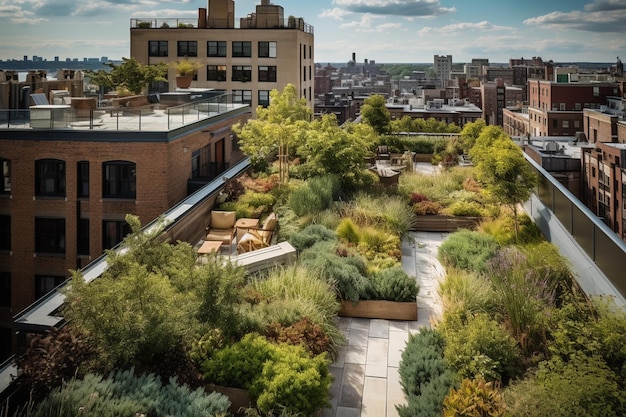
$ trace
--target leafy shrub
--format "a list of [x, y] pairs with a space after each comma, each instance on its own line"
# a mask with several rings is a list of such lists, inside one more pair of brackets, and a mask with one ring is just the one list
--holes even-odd
[[37, 405], [32, 415], [37, 417], [89, 415], [98, 416], [131, 416], [135, 415], [164, 416], [176, 415], [183, 417], [187, 416], [212, 415], [225, 413], [230, 405], [228, 398], [221, 394], [205, 392], [200, 388], [192, 392], [187, 386], [179, 385], [174, 378], [165, 386], [154, 374], [135, 376], [132, 371], [120, 371], [107, 378], [91, 374], [86, 375], [84, 379], [71, 379], [60, 389], [56, 389], [45, 399]]
[[515, 417], [551, 416], [556, 417], [583, 416], [619, 416], [626, 415], [626, 408], [624, 404], [623, 389], [616, 381], [616, 375], [608, 369], [605, 363], [597, 355], [589, 356], [579, 353], [564, 361], [559, 358], [541, 364], [536, 374], [513, 385], [504, 391], [504, 397], [509, 415]]
[[272, 323], [266, 330], [265, 336], [271, 341], [277, 343], [287, 343], [293, 345], [303, 345], [311, 355], [315, 356], [331, 350], [331, 340], [324, 332], [319, 324], [313, 323], [309, 318], [305, 317], [287, 327], [279, 323]]
[[485, 314], [477, 314], [465, 321], [454, 318], [449, 318], [440, 325], [445, 339], [445, 362], [463, 378], [473, 378], [480, 374], [490, 381], [502, 380], [505, 385], [512, 378], [520, 374], [521, 353], [514, 338], [510, 336], [502, 326]]
[[481, 376], [472, 380], [468, 379], [464, 379], [458, 389], [452, 388], [450, 393], [444, 401], [444, 417], [480, 417], [484, 416], [497, 417], [502, 417], [506, 415], [501, 392], [497, 384], [485, 381]]
[[302, 253], [300, 257], [300, 261], [304, 267], [314, 270], [325, 280], [331, 283], [341, 298], [356, 302], [361, 299], [365, 299], [370, 291], [371, 285], [366, 275], [366, 267], [365, 262], [361, 256], [347, 253], [341, 255], [338, 251], [334, 243], [328, 242], [320, 242]]
[[428, 197], [425, 195], [421, 193], [417, 192], [414, 192], [409, 195], [409, 200], [411, 204], [415, 204], [424, 201], [428, 201]]
[[292, 245], [298, 250], [301, 251], [312, 246], [318, 242], [329, 241], [333, 242], [337, 240], [335, 232], [319, 224], [313, 224], [306, 227], [299, 232], [291, 236], [289, 240]]
[[207, 379], [220, 385], [233, 386], [248, 389], [252, 398], [262, 412], [267, 413], [282, 407], [290, 411], [303, 413], [307, 415], [328, 404], [327, 394], [332, 378], [328, 370], [328, 364], [325, 354], [310, 357], [303, 347], [284, 344], [274, 345], [261, 336], [254, 334], [248, 334], [240, 341], [217, 352], [214, 356], [204, 363], [203, 368]]
[[451, 215], [456, 216], [461, 216], [482, 217], [482, 207], [479, 203], [472, 201], [456, 201], [449, 206], [445, 211]]
[[493, 219], [483, 221], [479, 226], [478, 230], [490, 235], [501, 245], [506, 245], [515, 243], [526, 244], [540, 243], [543, 239], [541, 232], [533, 221], [526, 214], [518, 214], [518, 234], [516, 239], [515, 232], [515, 224], [512, 214], [507, 209], [507, 213], [493, 218]]
[[390, 232], [372, 227], [363, 227], [360, 232], [360, 239], [356, 249], [368, 259], [373, 259], [379, 256], [381, 256], [395, 259], [397, 261], [401, 261], [401, 242], [399, 236]]
[[442, 244], [439, 249], [439, 258], [444, 265], [453, 267], [459, 269], [466, 269], [478, 272], [484, 272], [486, 269], [486, 262], [495, 255], [498, 246], [494, 239], [490, 236], [482, 233], [466, 230], [461, 230], [450, 235]]
[[483, 275], [479, 275], [470, 271], [459, 270], [454, 268], [448, 268], [444, 281], [440, 283], [438, 291], [442, 301], [443, 309], [446, 315], [457, 316], [464, 318], [475, 313], [486, 313], [490, 314], [496, 312], [496, 298], [490, 283]]
[[453, 374], [447, 367], [443, 357], [443, 349], [444, 343], [443, 339], [438, 331], [429, 329], [423, 329], [417, 334], [411, 334], [401, 357], [399, 368], [400, 383], [407, 398], [407, 405], [395, 405], [400, 417], [411, 417], [416, 416], [437, 417], [441, 416], [444, 399], [453, 385]]
[[302, 346], [280, 345], [274, 345], [273, 360], [266, 362], [261, 373], [258, 377], [250, 391], [251, 395], [256, 398], [257, 406], [261, 411], [269, 414], [275, 410], [283, 409], [290, 412], [312, 415], [321, 408], [329, 406], [328, 393], [333, 378], [329, 371], [326, 355], [322, 354], [310, 358]]
[[441, 204], [431, 201], [422, 201], [413, 205], [412, 210], [417, 215], [437, 215], [442, 209]]
[[346, 215], [351, 218], [354, 222], [360, 226], [369, 226], [387, 231], [401, 237], [407, 233], [411, 225], [413, 219], [413, 215], [405, 200], [399, 197], [386, 195], [376, 197], [363, 193], [359, 193], [345, 209]]
[[414, 278], [408, 276], [400, 266], [384, 269], [372, 274], [370, 280], [372, 284], [370, 299], [403, 302], [415, 302], [419, 289]]

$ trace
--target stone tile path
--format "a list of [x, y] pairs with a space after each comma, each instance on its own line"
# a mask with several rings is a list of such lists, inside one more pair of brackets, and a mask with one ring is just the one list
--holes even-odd
[[398, 369], [402, 352], [410, 334], [417, 333], [421, 328], [430, 326], [431, 320], [441, 316], [441, 305], [437, 291], [438, 284], [444, 273], [441, 265], [437, 259], [437, 253], [439, 246], [448, 235], [444, 233], [411, 232], [402, 245], [402, 267], [411, 276], [415, 276], [420, 289], [418, 297], [418, 321], [375, 320], [355, 318], [340, 318], [340, 327], [347, 340], [347, 344], [340, 352], [336, 361], [332, 364], [330, 369], [335, 379], [330, 391], [332, 408], [324, 410], [323, 417], [393, 417], [398, 416], [395, 406], [406, 402], [399, 381]]

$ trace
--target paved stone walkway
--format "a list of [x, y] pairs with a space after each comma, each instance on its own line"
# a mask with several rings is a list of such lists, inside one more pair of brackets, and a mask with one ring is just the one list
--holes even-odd
[[342, 349], [330, 369], [335, 379], [330, 391], [332, 407], [324, 410], [323, 417], [390, 417], [399, 416], [394, 405], [406, 403], [399, 381], [398, 369], [402, 353], [410, 334], [417, 333], [421, 328], [430, 326], [431, 319], [441, 316], [441, 305], [437, 291], [438, 283], [444, 275], [443, 269], [437, 258], [438, 247], [448, 235], [445, 233], [411, 232], [402, 245], [402, 268], [411, 276], [415, 276], [420, 289], [418, 297], [418, 321], [375, 320], [355, 318], [340, 318], [340, 326], [347, 339], [347, 346]]

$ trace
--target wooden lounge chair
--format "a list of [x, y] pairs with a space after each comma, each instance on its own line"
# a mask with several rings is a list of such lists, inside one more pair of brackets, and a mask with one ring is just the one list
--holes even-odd
[[243, 235], [240, 241], [237, 242], [237, 253], [243, 253], [253, 251], [270, 246], [278, 223], [276, 213], [271, 213], [265, 220], [262, 227], [253, 227], [247, 228], [247, 231]]

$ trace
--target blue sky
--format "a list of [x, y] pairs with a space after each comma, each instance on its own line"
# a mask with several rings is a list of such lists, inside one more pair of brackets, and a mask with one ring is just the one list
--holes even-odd
[[[545, 60], [572, 61], [613, 62], [618, 58], [626, 59], [626, 0], [295, 0], [272, 0], [284, 7], [285, 15], [302, 17], [315, 28], [315, 62], [347, 62], [355, 51], [359, 63], [366, 59], [380, 62], [433, 62], [433, 55], [453, 55], [453, 62], [467, 62], [474, 58], [487, 58], [492, 62], [507, 62], [511, 58], [541, 56]], [[129, 30], [131, 18], [152, 17], [196, 18], [198, 7], [207, 7], [207, 0], [180, 0], [164, 1], [142, 0], [0, 0], [0, 60], [37, 55], [50, 60], [57, 55], [63, 60], [67, 57], [108, 57], [113, 60], [129, 55]], [[252, 13], [261, 0], [235, 0], [236, 18]]]

